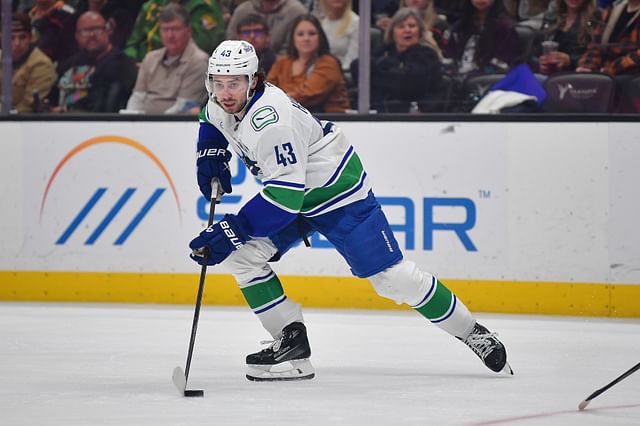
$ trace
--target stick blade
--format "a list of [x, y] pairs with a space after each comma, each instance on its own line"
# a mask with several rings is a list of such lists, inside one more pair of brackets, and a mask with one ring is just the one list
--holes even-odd
[[172, 379], [174, 384], [179, 392], [181, 396], [188, 397], [204, 397], [204, 390], [186, 390], [186, 377], [183, 370], [179, 367], [177, 367], [173, 370]]
[[174, 371], [173, 369], [172, 380], [173, 382], [176, 387], [181, 395], [185, 395], [184, 394], [186, 387], [186, 377], [183, 370], [179, 367], [175, 367]]
[[578, 406], [579, 410], [582, 411], [586, 408], [590, 401], [588, 400], [583, 400]]

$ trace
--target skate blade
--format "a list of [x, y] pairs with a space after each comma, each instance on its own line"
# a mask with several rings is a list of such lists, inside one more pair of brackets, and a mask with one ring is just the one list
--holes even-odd
[[501, 374], [507, 375], [511, 376], [515, 374], [514, 373], [513, 370], [508, 362], [506, 362], [504, 368], [498, 373]]
[[313, 367], [308, 359], [287, 361], [279, 364], [271, 365], [255, 365], [247, 364], [246, 379], [253, 381], [283, 381], [306, 380], [314, 378], [315, 372]]

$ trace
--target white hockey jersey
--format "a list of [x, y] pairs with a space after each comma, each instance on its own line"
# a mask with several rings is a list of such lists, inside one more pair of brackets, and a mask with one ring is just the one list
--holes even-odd
[[[264, 91], [259, 91], [252, 99], [242, 119], [227, 113], [216, 102], [210, 101], [200, 114], [201, 125], [208, 123], [217, 128], [247, 167], [264, 184], [261, 192], [244, 206], [240, 213], [250, 224], [252, 236], [268, 236], [296, 217], [298, 213], [311, 217], [325, 213], [366, 197], [370, 187], [365, 170], [358, 156], [340, 129], [331, 122], [318, 120], [303, 107], [277, 87], [266, 83]], [[265, 221], [265, 216], [270, 216], [270, 220]]]

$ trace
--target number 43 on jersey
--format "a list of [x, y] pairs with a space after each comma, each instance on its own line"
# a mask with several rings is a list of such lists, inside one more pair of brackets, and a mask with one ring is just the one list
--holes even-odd
[[277, 164], [281, 164], [286, 167], [288, 165], [297, 163], [297, 159], [293, 150], [291, 143], [285, 143], [281, 145], [277, 145], [274, 147]]

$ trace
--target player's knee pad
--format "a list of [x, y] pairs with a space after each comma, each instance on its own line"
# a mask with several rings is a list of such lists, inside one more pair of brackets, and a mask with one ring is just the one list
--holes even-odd
[[370, 277], [368, 277], [377, 293], [382, 296], [394, 300], [397, 304], [405, 303], [409, 305], [413, 305], [419, 302], [432, 284], [433, 278], [431, 274], [421, 271], [414, 262], [404, 260]]
[[249, 241], [239, 249], [235, 251], [225, 260], [224, 264], [230, 271], [240, 286], [253, 280], [257, 277], [265, 276], [271, 273], [271, 269], [267, 263], [277, 252], [277, 250], [271, 241], [266, 238], [260, 238], [258, 239], [253, 239]]

